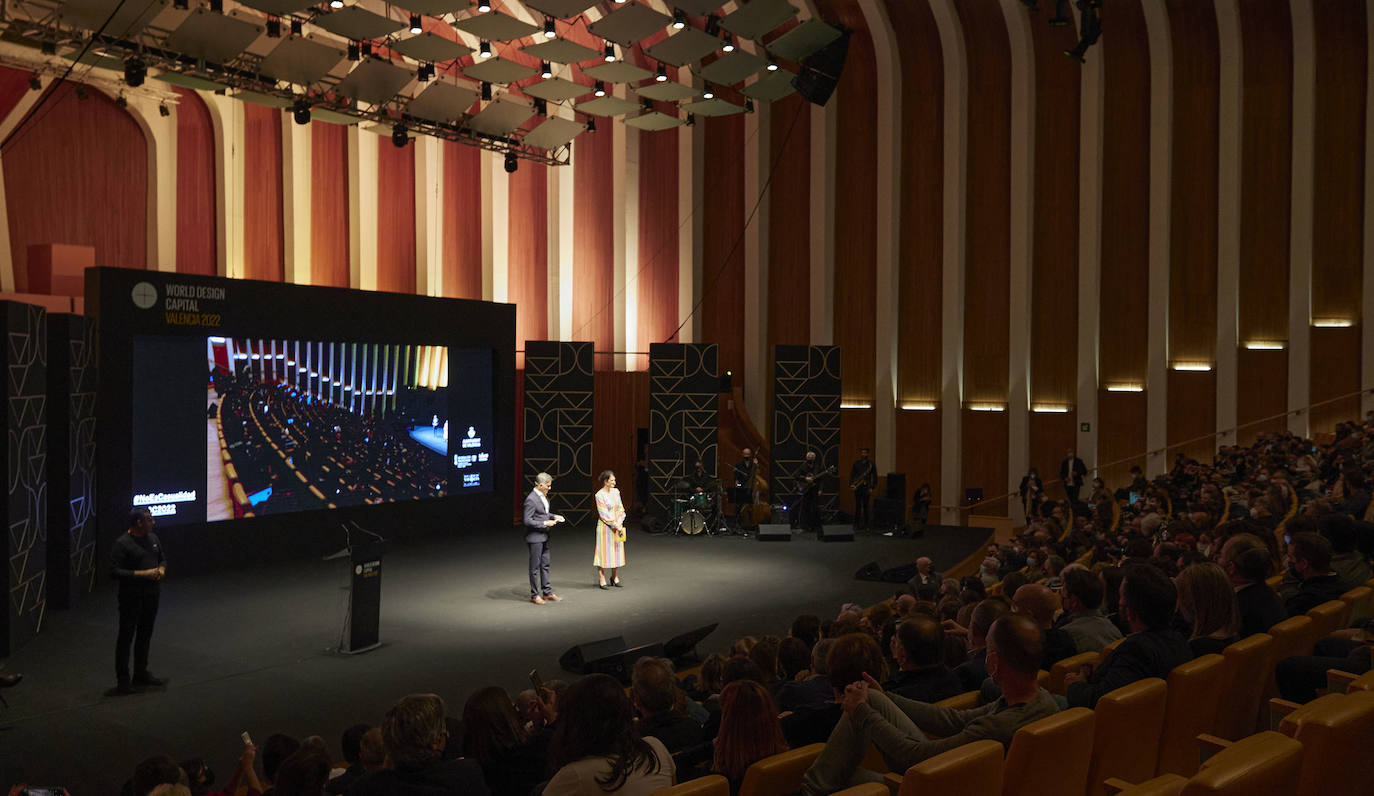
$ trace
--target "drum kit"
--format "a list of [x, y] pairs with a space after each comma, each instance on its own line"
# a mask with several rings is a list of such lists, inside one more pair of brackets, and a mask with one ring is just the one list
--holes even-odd
[[674, 490], [671, 514], [672, 534], [698, 535], [704, 533], [710, 535], [721, 534], [729, 532], [722, 509], [722, 495], [717, 483], [702, 491], [695, 491], [695, 487], [688, 480], [681, 480], [674, 483]]

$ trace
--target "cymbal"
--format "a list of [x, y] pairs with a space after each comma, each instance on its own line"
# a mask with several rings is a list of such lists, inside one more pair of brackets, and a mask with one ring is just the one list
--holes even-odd
[[679, 490], [692, 488], [692, 485], [686, 480], [680, 480], [673, 485], [675, 489], [679, 489]]

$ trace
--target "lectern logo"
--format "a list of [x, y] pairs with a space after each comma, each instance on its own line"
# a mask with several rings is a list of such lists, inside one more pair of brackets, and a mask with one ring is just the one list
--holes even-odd
[[361, 575], [363, 571], [363, 568], [360, 564], [355, 566], [355, 574], [360, 575]]
[[136, 284], [131, 291], [131, 297], [134, 304], [141, 309], [149, 309], [153, 307], [157, 304], [158, 298], [157, 289], [150, 282], [144, 281]]

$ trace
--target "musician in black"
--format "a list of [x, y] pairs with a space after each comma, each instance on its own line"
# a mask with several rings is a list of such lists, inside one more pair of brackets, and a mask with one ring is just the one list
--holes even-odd
[[791, 516], [791, 525], [792, 529], [819, 530], [821, 523], [819, 508], [819, 481], [822, 471], [814, 452], [808, 451], [802, 464], [793, 475], [796, 481], [797, 495]]
[[694, 469], [687, 479], [693, 492], [698, 494], [705, 493], [709, 494], [713, 490], [717, 480], [714, 476], [707, 472], [701, 460], [697, 459], [694, 464]]
[[871, 493], [877, 482], [876, 468], [869, 458], [869, 448], [861, 448], [858, 459], [852, 464], [850, 476], [850, 486], [854, 493], [855, 502], [854, 529], [868, 529], [871, 525]]
[[742, 451], [742, 458], [733, 468], [734, 489], [731, 496], [735, 506], [734, 518], [737, 526], [742, 512], [745, 505], [752, 503], [752, 494], [755, 475], [757, 471], [757, 463], [752, 454], [751, 449], [745, 447]]

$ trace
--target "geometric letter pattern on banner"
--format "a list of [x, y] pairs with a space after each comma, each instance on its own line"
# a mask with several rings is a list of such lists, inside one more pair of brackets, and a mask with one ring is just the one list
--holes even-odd
[[717, 474], [719, 376], [718, 371], [718, 347], [714, 344], [650, 344], [650, 417], [649, 432], [650, 512], [659, 517], [669, 517], [674, 491], [674, 484], [692, 471], [695, 460], [701, 459], [706, 473]]
[[594, 522], [591, 499], [586, 495], [592, 483], [593, 399], [593, 342], [525, 341], [523, 472], [520, 500], [533, 489], [535, 476], [541, 472], [548, 472], [555, 480], [550, 496], [550, 511], [563, 515], [572, 527], [586, 527]]
[[96, 373], [94, 355], [94, 324], [81, 315], [50, 312], [48, 319], [48, 413], [47, 422], [48, 456], [47, 605], [49, 609], [70, 609], [93, 591], [96, 577], [97, 535], [95, 520], [95, 419]]
[[0, 302], [6, 339], [7, 401], [7, 542], [7, 604], [5, 633], [0, 638], [0, 656], [10, 654], [40, 630], [46, 604], [46, 391], [46, 312], [40, 307], [12, 302]]
[[[800, 468], [808, 451], [814, 451], [822, 468], [837, 465], [840, 430], [841, 356], [838, 346], [776, 345], [775, 350], [774, 399], [772, 419], [770, 485], [775, 502], [789, 504], [796, 494], [795, 474]], [[835, 512], [837, 478], [829, 476], [822, 478], [819, 504], [823, 517], [828, 521]]]

